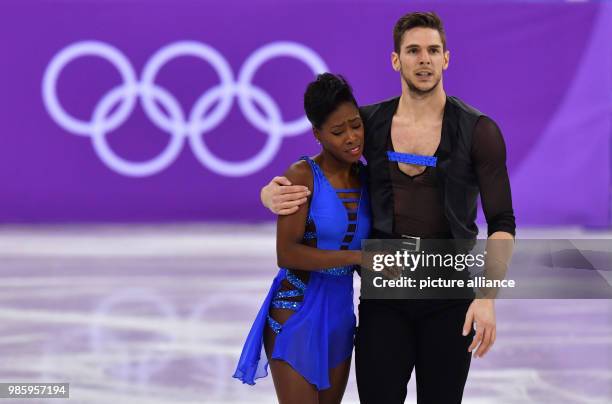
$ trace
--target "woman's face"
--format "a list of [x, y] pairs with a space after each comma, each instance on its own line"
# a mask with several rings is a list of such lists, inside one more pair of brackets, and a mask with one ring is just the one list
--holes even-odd
[[321, 144], [324, 150], [330, 153], [339, 160], [349, 163], [353, 163], [359, 160], [362, 154], [364, 138], [364, 130], [361, 118], [357, 108], [352, 102], [346, 102], [339, 105], [335, 111], [331, 114], [323, 124], [320, 129], [315, 129], [315, 135]]

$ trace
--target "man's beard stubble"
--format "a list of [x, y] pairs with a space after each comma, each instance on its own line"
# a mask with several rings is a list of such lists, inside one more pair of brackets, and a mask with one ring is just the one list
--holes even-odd
[[431, 88], [424, 90], [420, 89], [409, 79], [405, 76], [403, 72], [401, 72], [402, 79], [405, 81], [410, 91], [411, 92], [417, 96], [425, 96], [433, 92], [437, 87], [440, 83], [441, 79], [441, 77], [433, 84]]

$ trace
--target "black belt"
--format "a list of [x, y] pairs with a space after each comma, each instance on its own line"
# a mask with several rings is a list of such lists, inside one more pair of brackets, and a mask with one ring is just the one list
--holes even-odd
[[[399, 234], [382, 232], [375, 229], [374, 228], [370, 237], [372, 239], [387, 239], [398, 240], [401, 245], [401, 250], [415, 252], [424, 250], [432, 252], [432, 249], [439, 249], [441, 246], [443, 250], [450, 252], [455, 250], [454, 240], [451, 234], [447, 234], [442, 237], [438, 237], [426, 238], [404, 234]], [[449, 240], [449, 243], [444, 243], [444, 240]]]

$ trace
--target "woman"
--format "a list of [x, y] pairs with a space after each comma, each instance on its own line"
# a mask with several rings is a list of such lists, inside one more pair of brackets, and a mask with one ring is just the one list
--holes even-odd
[[[269, 363], [279, 403], [341, 403], [348, 377], [356, 322], [353, 305], [353, 270], [361, 262], [360, 241], [368, 236], [370, 229], [370, 214], [369, 199], [365, 186], [365, 168], [359, 160], [363, 151], [364, 130], [355, 99], [348, 84], [341, 76], [325, 73], [308, 85], [304, 98], [304, 107], [315, 137], [322, 147], [321, 152], [313, 158], [304, 157], [290, 167], [284, 175], [294, 184], [307, 186], [310, 191], [308, 203], [301, 205], [295, 214], [277, 217], [277, 258], [280, 269], [248, 335], [234, 377], [253, 385], [255, 379], [266, 376]], [[266, 358], [261, 355], [263, 345]]]

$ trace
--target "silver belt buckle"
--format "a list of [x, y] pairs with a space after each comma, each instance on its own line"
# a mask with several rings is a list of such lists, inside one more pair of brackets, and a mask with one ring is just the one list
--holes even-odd
[[402, 239], [403, 238], [408, 240], [400, 242], [404, 245], [408, 246], [409, 248], [402, 249], [402, 250], [407, 251], [420, 251], [420, 244], [421, 238], [419, 237], [410, 236], [406, 235], [401, 235]]

